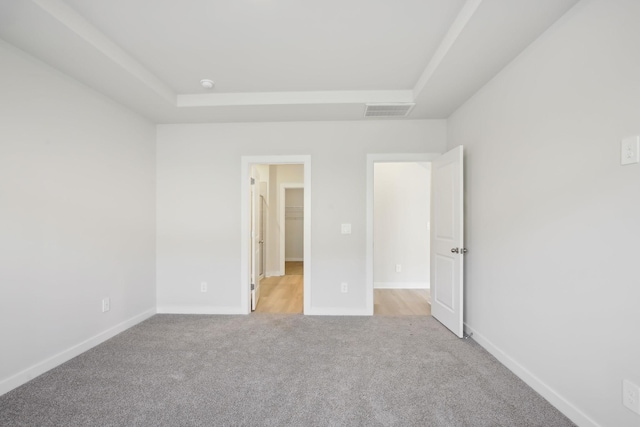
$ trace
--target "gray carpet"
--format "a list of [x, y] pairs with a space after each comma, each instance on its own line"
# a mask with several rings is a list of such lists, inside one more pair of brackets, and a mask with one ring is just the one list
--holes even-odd
[[0, 397], [0, 426], [397, 426], [573, 426], [571, 422], [474, 342], [456, 338], [431, 317], [307, 317], [299, 315], [254, 314], [246, 316], [157, 315], [24, 385]]

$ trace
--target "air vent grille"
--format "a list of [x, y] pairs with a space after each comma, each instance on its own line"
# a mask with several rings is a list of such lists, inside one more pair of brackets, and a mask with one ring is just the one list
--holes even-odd
[[406, 117], [411, 111], [415, 104], [413, 103], [395, 103], [393, 104], [366, 104], [365, 117], [375, 118], [394, 117]]

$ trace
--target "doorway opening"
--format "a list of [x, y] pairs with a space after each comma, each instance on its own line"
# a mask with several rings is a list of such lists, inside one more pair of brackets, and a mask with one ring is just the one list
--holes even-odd
[[241, 188], [243, 196], [242, 211], [242, 298], [247, 312], [292, 313], [305, 313], [310, 305], [310, 265], [310, 156], [257, 156], [242, 158], [243, 182]]
[[431, 166], [430, 161], [439, 156], [435, 154], [372, 154], [367, 156], [367, 309], [373, 315], [430, 315], [430, 190]]
[[431, 315], [429, 282], [430, 270], [430, 162], [379, 162], [374, 164], [374, 315]]
[[374, 315], [374, 170], [376, 163], [387, 162], [431, 162], [431, 180], [430, 249], [431, 255], [430, 260], [424, 260], [430, 263], [431, 312], [432, 316], [459, 337], [463, 337], [464, 327], [464, 280], [464, 255], [469, 251], [464, 246], [464, 157], [464, 150], [462, 146], [458, 146], [443, 154], [430, 153], [418, 154], [367, 154], [366, 197], [366, 272], [365, 309], [368, 314]]

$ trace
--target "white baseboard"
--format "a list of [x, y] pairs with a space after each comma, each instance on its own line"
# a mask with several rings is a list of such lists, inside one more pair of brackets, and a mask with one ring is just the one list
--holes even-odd
[[238, 306], [234, 307], [199, 306], [159, 306], [157, 309], [157, 313], [162, 314], [197, 314], [220, 315], [243, 314], [247, 314], [247, 312], [242, 310], [244, 309]]
[[300, 262], [304, 261], [304, 258], [285, 258], [285, 262]]
[[60, 365], [94, 347], [139, 323], [151, 317], [156, 313], [156, 309], [150, 309], [142, 313], [120, 323], [100, 333], [32, 366], [6, 379], [0, 381], [0, 396], [26, 383], [36, 377]]
[[374, 289], [430, 289], [430, 282], [374, 282]]
[[475, 330], [465, 323], [463, 328], [467, 334], [472, 335], [472, 339], [484, 348], [499, 361], [538, 393], [542, 396], [578, 426], [585, 427], [601, 427], [600, 425], [535, 375], [495, 345], [480, 333]]
[[313, 307], [308, 310], [304, 310], [304, 315], [321, 316], [370, 316], [374, 313], [369, 312], [365, 309], [342, 308], [334, 307]]
[[276, 271], [268, 271], [265, 273], [265, 277], [269, 277], [282, 276], [283, 274], [278, 270]]

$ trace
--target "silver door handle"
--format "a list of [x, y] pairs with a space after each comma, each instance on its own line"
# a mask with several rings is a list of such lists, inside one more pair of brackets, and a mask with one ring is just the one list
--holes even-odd
[[451, 251], [453, 253], [459, 253], [459, 248], [452, 248]]

